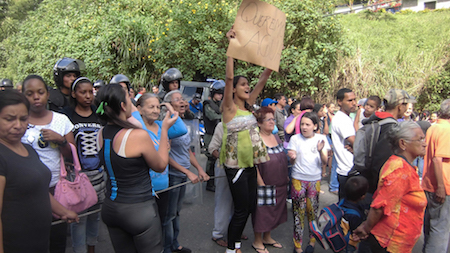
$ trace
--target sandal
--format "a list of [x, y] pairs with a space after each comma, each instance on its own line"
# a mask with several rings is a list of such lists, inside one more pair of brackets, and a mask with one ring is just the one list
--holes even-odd
[[256, 248], [252, 243], [252, 248], [258, 253], [267, 253], [267, 251], [268, 253], [267, 248], [263, 247], [265, 248]]
[[223, 247], [227, 247], [227, 242], [222, 238], [213, 238], [211, 239], [219, 245], [219, 246]]
[[262, 243], [266, 246], [269, 246], [280, 249], [283, 248], [282, 244], [277, 241], [276, 241], [272, 243]]

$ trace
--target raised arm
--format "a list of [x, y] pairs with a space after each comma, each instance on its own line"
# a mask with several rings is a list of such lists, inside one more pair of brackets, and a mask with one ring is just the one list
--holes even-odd
[[[225, 86], [223, 99], [221, 107], [222, 107], [224, 122], [226, 123], [230, 121], [234, 116], [236, 109], [233, 98], [233, 89], [234, 67], [234, 59], [231, 57], [227, 57], [226, 67], [226, 71]], [[235, 32], [232, 27], [227, 33], [226, 36], [228, 39], [230, 41], [235, 38]]]
[[250, 94], [249, 99], [246, 101], [251, 105], [253, 105], [255, 102], [260, 93], [263, 89], [272, 72], [272, 70], [266, 68], [262, 73], [258, 81], [258, 82]]

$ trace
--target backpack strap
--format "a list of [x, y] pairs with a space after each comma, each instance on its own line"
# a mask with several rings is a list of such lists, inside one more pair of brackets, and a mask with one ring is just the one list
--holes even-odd
[[357, 216], [361, 218], [361, 215], [356, 210], [348, 208], [346, 208], [342, 206], [344, 202], [344, 199], [341, 199], [338, 205], [340, 209], [341, 208], [344, 212], [344, 214], [349, 214]]

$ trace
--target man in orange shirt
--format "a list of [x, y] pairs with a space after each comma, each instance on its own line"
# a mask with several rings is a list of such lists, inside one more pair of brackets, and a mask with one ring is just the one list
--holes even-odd
[[448, 243], [450, 234], [450, 99], [446, 99], [441, 104], [440, 115], [437, 123], [429, 128], [426, 135], [427, 149], [424, 161], [423, 181], [422, 186], [426, 194], [428, 202], [424, 220], [424, 233], [425, 237], [424, 250], [425, 253], [447, 252]]

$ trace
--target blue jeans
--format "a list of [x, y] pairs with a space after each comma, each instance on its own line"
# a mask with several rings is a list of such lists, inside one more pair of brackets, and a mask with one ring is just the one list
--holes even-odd
[[420, 157], [420, 156], [418, 157], [414, 160], [412, 165], [417, 166], [418, 168], [418, 173], [420, 178], [422, 178], [424, 163], [424, 157]]
[[437, 203], [434, 198], [434, 193], [425, 191], [428, 203], [425, 213], [424, 222], [424, 239], [423, 252], [426, 253], [447, 252], [450, 234], [450, 196], [446, 196], [444, 204]]
[[[74, 223], [70, 224], [73, 252], [76, 253], [86, 253], [87, 249], [86, 245], [91, 246], [95, 246], [97, 243], [98, 233], [99, 227], [100, 213], [98, 212], [80, 218], [79, 223]], [[97, 204], [85, 211], [87, 212], [99, 209], [101, 205]]]
[[[335, 155], [335, 154], [333, 151], [332, 164], [330, 176], [329, 191], [338, 191], [339, 187], [339, 181], [338, 183], [336, 168], [337, 170], [337, 161]], [[327, 139], [330, 145], [331, 147], [332, 145], [332, 141], [328, 134], [327, 137]]]
[[[186, 186], [183, 186], [176, 188], [169, 191], [169, 196], [167, 212], [163, 230], [165, 234], [164, 247], [164, 253], [170, 253], [174, 250], [178, 248], [180, 245], [177, 239], [180, 229], [180, 222], [179, 213], [181, 210], [186, 188]], [[180, 184], [181, 183], [186, 182], [186, 178], [175, 176], [169, 174], [169, 187]]]

